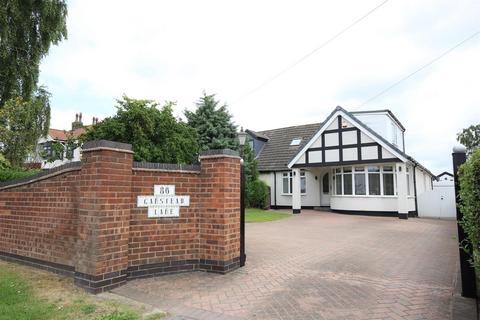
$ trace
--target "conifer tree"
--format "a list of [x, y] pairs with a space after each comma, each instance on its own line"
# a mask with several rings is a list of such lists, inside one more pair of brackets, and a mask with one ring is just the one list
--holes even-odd
[[236, 150], [238, 148], [237, 129], [236, 125], [232, 122], [232, 115], [228, 112], [226, 104], [224, 104], [219, 107], [219, 101], [215, 100], [215, 94], [207, 95], [205, 92], [202, 97], [196, 103], [197, 108], [194, 112], [185, 110], [184, 113], [188, 121], [188, 124], [196, 130], [198, 134], [200, 150], [217, 149], [227, 148]]

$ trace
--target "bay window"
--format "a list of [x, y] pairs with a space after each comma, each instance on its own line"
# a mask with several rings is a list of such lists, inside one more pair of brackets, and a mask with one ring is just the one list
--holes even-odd
[[393, 165], [386, 165], [382, 166], [378, 165], [372, 165], [370, 166], [360, 166], [337, 168], [333, 169], [334, 190], [336, 195], [347, 195], [364, 196], [368, 195], [373, 196], [393, 196], [396, 194], [395, 179], [395, 170]]
[[386, 195], [394, 195], [395, 190], [394, 185], [394, 173], [393, 166], [383, 166], [383, 194]]
[[344, 195], [351, 195], [353, 194], [352, 177], [352, 168], [350, 167], [344, 167], [343, 170], [343, 175]]
[[358, 195], [366, 195], [366, 185], [365, 168], [363, 167], [355, 167], [355, 194]]
[[369, 188], [369, 195], [379, 195], [381, 194], [380, 177], [380, 167], [376, 166], [369, 166], [368, 169], [368, 178], [369, 184], [368, 182]]
[[335, 173], [334, 177], [335, 183], [335, 190], [337, 195], [341, 195], [343, 194], [342, 181], [342, 170], [341, 168], [337, 168], [336, 170], [335, 168]]

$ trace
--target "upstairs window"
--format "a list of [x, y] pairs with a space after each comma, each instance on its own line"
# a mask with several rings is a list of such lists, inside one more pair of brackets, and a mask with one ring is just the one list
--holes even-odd
[[397, 130], [396, 126], [392, 123], [391, 124], [391, 129], [392, 139], [392, 143], [393, 145], [398, 146], [397, 134]]

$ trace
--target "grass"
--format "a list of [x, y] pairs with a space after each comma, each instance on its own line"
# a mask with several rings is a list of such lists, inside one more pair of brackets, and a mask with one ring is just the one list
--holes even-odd
[[142, 319], [155, 320], [161, 319], [166, 315], [162, 313], [154, 313], [147, 317], [142, 317], [148, 310], [142, 305], [128, 305], [114, 300], [92, 295], [73, 285], [72, 279], [60, 276], [44, 271], [11, 263], [0, 261], [0, 320], [65, 320], [69, 319], [88, 320], [138, 320]]
[[271, 211], [253, 208], [247, 208], [246, 211], [245, 221], [248, 223], [257, 222], [262, 222], [273, 221], [283, 219], [290, 217], [290, 214], [282, 212]]

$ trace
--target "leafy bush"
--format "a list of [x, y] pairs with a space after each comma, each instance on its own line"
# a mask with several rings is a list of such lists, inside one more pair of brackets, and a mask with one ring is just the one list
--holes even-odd
[[469, 242], [463, 244], [465, 250], [472, 255], [472, 263], [476, 270], [480, 273], [480, 149], [477, 149], [459, 169], [460, 193], [460, 207], [463, 217], [461, 224], [465, 231]]
[[180, 119], [175, 118], [173, 111], [174, 102], [169, 102], [159, 109], [159, 105], [155, 101], [133, 99], [123, 96], [121, 100], [117, 100], [117, 114], [96, 124], [80, 137], [81, 142], [102, 139], [132, 144], [134, 160], [139, 161], [177, 163], [196, 163], [198, 156], [198, 143], [196, 130]]
[[14, 167], [12, 167], [8, 161], [0, 154], [0, 182], [5, 181], [11, 180], [28, 176], [32, 175], [38, 172], [40, 171], [38, 170], [30, 170], [22, 168]]
[[245, 188], [245, 197], [246, 207], [257, 208], [263, 209], [268, 208], [269, 204], [269, 189], [268, 185], [264, 182], [258, 179], [252, 181], [246, 181]]
[[3, 181], [13, 180], [15, 179], [33, 175], [40, 171], [38, 170], [29, 170], [21, 168], [9, 168], [7, 169], [0, 169], [0, 182]]

